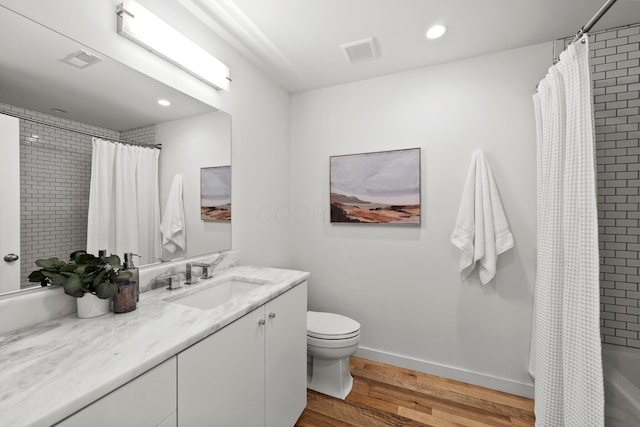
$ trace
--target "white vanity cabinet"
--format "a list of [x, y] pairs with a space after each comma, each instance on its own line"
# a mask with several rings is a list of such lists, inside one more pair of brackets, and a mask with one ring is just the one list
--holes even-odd
[[204, 426], [246, 427], [253, 426], [285, 427], [294, 425], [306, 405], [306, 326], [307, 286], [304, 282], [244, 316], [178, 355], [178, 425], [191, 427]]
[[174, 427], [177, 425], [175, 416], [176, 408], [176, 373], [177, 367], [176, 356], [170, 359], [103, 397], [56, 425], [58, 427], [81, 427], [150, 426]]

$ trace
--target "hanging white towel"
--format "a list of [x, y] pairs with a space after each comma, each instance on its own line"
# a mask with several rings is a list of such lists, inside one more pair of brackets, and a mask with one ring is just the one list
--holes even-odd
[[485, 284], [492, 280], [496, 273], [497, 256], [515, 246], [492, 173], [482, 151], [477, 149], [473, 155], [470, 168], [468, 172], [454, 230], [451, 236], [451, 242], [462, 251], [459, 263], [460, 274], [463, 279], [468, 276], [479, 262], [479, 274], [481, 282]]
[[185, 222], [183, 202], [183, 176], [178, 174], [174, 177], [160, 226], [160, 230], [162, 234], [162, 243], [164, 248], [172, 254], [179, 248], [185, 251], [186, 247]]

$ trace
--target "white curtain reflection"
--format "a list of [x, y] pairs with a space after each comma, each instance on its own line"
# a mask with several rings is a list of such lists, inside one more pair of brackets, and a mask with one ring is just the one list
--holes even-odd
[[116, 254], [122, 258], [124, 253], [133, 252], [141, 255], [140, 264], [147, 264], [160, 258], [161, 254], [158, 172], [159, 149], [127, 145], [94, 138], [92, 142], [93, 147], [87, 235], [87, 252], [97, 254], [99, 250], [106, 250], [108, 254]]

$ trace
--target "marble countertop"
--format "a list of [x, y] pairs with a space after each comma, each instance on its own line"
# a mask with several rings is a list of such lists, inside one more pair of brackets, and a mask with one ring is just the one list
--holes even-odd
[[[122, 314], [111, 313], [94, 319], [78, 319], [75, 314], [0, 335], [0, 426], [49, 426], [63, 419], [152, 368], [307, 279], [310, 274], [299, 271], [257, 267], [240, 266], [224, 270], [210, 279], [172, 291], [162, 288], [140, 294], [139, 307], [133, 312]], [[223, 281], [228, 278], [237, 278], [266, 283], [260, 287], [211, 310], [202, 310], [167, 301]]]

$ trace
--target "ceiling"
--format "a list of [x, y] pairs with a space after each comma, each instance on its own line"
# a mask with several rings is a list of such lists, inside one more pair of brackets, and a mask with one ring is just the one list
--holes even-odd
[[[604, 0], [304, 0], [177, 0], [185, 7], [233, 46], [242, 52], [289, 91], [294, 92], [335, 85], [550, 41], [555, 39], [574, 35], [603, 6]], [[593, 31], [640, 22], [640, 0], [618, 0]], [[339, 45], [375, 36], [380, 53], [379, 59], [350, 64]], [[434, 23], [444, 23], [449, 31], [439, 40], [428, 40], [424, 35], [427, 28]]]
[[[534, 44], [572, 35], [600, 8], [603, 0], [270, 0], [175, 0], [267, 73], [284, 88], [292, 93], [350, 82]], [[35, 23], [0, 5], [0, 102], [14, 105], [116, 130], [126, 130], [211, 111], [210, 107], [108, 58], [84, 69], [77, 69], [60, 61], [65, 55], [86, 47]], [[594, 30], [609, 28], [640, 22], [640, 0], [618, 0]], [[374, 36], [380, 53], [379, 59], [350, 64], [340, 45]], [[433, 23], [444, 23], [450, 29], [442, 39], [431, 41], [424, 37], [425, 30]], [[169, 109], [158, 106], [156, 102], [162, 96], [174, 102]], [[15, 43], [15, 34], [20, 34], [20, 43]], [[56, 107], [68, 113], [53, 112]]]

